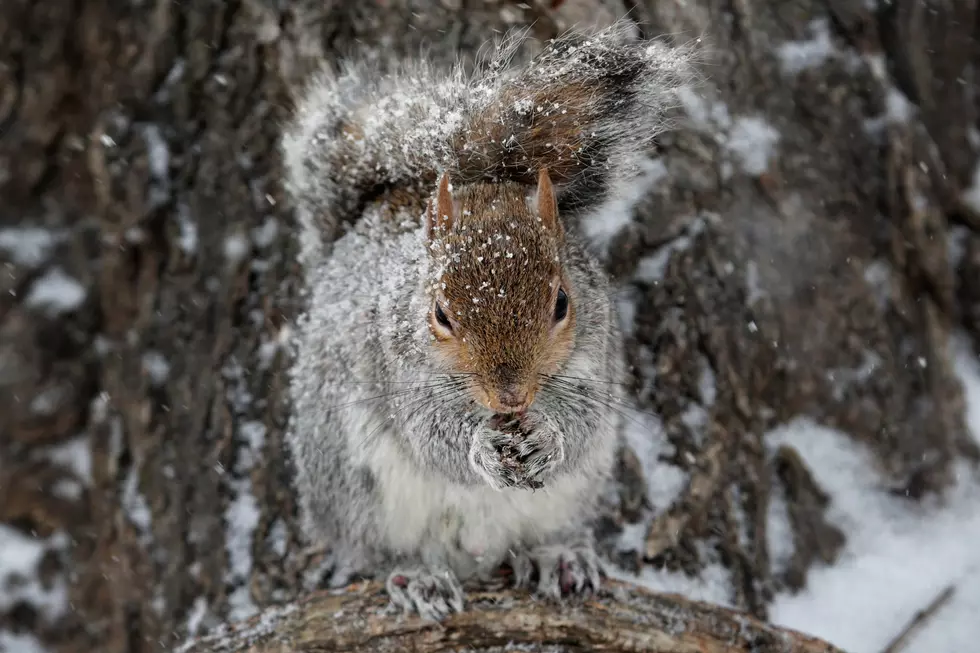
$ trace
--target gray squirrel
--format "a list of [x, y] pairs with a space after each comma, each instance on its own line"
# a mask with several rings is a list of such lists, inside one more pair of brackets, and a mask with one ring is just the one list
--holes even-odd
[[678, 89], [691, 80], [691, 49], [631, 39], [625, 20], [601, 31], [570, 33], [548, 43], [528, 62], [513, 61], [521, 35], [496, 43], [469, 73], [460, 65], [442, 68], [417, 60], [381, 72], [364, 63], [349, 63], [339, 72], [324, 71], [304, 88], [283, 138], [285, 185], [300, 221], [300, 257], [306, 278], [308, 309], [298, 325], [291, 385], [294, 415], [288, 438], [305, 532], [312, 541], [328, 545], [338, 565], [337, 582], [354, 573], [383, 575], [392, 604], [433, 620], [465, 608], [461, 580], [486, 577], [507, 563], [517, 585], [556, 599], [598, 590], [602, 573], [590, 525], [615, 463], [626, 375], [622, 342], [607, 277], [581, 236], [576, 219], [613, 210], [636, 165], [664, 127]]

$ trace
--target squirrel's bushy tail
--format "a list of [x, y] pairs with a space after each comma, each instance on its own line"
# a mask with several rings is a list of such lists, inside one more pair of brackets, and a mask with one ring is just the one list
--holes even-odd
[[466, 75], [459, 66], [440, 72], [424, 62], [404, 63], [382, 76], [361, 63], [349, 65], [339, 73], [326, 72], [314, 79], [299, 99], [296, 114], [283, 139], [287, 188], [298, 209], [303, 229], [304, 255], [335, 237], [338, 225], [358, 219], [366, 201], [382, 190], [411, 185], [426, 193], [441, 170], [448, 169], [457, 181], [508, 180], [535, 182], [538, 168], [547, 166], [557, 188], [561, 210], [571, 212], [592, 209], [604, 200], [611, 181], [623, 176], [667, 126], [667, 112], [677, 104], [676, 91], [694, 79], [694, 48], [672, 46], [660, 41], [630, 40], [627, 20], [592, 33], [570, 33], [551, 42], [528, 63], [510, 61], [525, 33], [498, 42], [478, 63], [474, 73]]

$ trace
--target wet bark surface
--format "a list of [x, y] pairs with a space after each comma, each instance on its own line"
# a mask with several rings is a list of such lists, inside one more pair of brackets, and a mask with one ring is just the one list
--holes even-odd
[[[974, 0], [897, 0], [872, 11], [866, 3], [740, 0], [616, 2], [568, 1], [554, 11], [545, 3], [397, 0], [365, 3], [247, 0], [179, 4], [157, 0], [130, 3], [3, 0], [0, 27], [0, 516], [5, 532], [45, 543], [46, 554], [31, 562], [38, 590], [0, 609], [0, 629], [37, 635], [55, 651], [162, 651], [193, 632], [294, 599], [318, 584], [323, 568], [322, 553], [303, 549], [282, 441], [288, 418], [286, 338], [301, 303], [291, 212], [279, 185], [278, 131], [290, 108], [290, 89], [322, 61], [334, 61], [356, 47], [393, 55], [470, 53], [500, 30], [531, 23], [542, 38], [581, 20], [608, 21], [629, 9], [646, 36], [701, 37], [712, 50], [702, 91], [686, 103], [686, 116], [652, 156], [665, 173], [638, 201], [635, 221], [613, 238], [609, 268], [635, 306], [628, 335], [634, 388], [643, 416], [653, 412], [670, 445], [660, 460], [686, 474], [685, 489], [668, 506], [644, 496], [643, 461], [624, 453], [621, 498], [607, 519], [607, 536], [633, 521], [650, 529], [640, 550], [617, 552], [621, 563], [694, 572], [718, 562], [731, 572], [734, 605], [764, 619], [773, 591], [801, 588], [814, 561], [833, 563], [844, 537], [826, 518], [827, 496], [793, 448], [768, 448], [763, 434], [799, 415], [848, 433], [873, 450], [882, 484], [912, 501], [950, 485], [954, 461], [978, 459], [964, 426], [962, 393], [946, 353], [955, 329], [980, 337], [980, 213], [963, 199], [977, 161], [978, 11]], [[784, 507], [793, 531], [793, 555], [787, 564], [774, 564], [765, 545], [772, 502]]]

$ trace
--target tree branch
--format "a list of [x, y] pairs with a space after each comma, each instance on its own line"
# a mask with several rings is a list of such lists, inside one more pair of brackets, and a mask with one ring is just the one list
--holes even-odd
[[673, 595], [659, 594], [618, 581], [607, 580], [598, 596], [582, 603], [556, 605], [513, 590], [469, 592], [467, 610], [439, 624], [392, 614], [381, 584], [371, 583], [351, 586], [342, 591], [315, 592], [292, 606], [274, 608], [234, 626], [226, 626], [179, 649], [179, 653], [301, 653], [354, 651], [431, 653], [454, 650], [488, 651], [498, 647], [520, 645], [522, 651], [618, 651], [672, 653], [843, 653], [828, 643], [791, 631], [766, 624], [743, 613]]

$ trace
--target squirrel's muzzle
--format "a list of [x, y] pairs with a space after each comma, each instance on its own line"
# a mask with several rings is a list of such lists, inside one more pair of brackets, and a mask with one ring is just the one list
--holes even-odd
[[505, 368], [498, 368], [493, 375], [495, 377], [490, 384], [487, 384], [487, 402], [490, 409], [498, 413], [520, 413], [526, 410], [534, 400], [536, 388], [530, 383], [522, 382], [519, 375], [513, 369]]
[[516, 385], [511, 385], [497, 391], [495, 399], [498, 406], [493, 407], [496, 412], [515, 413], [523, 412], [530, 404], [531, 394], [526, 388], [522, 388]]

